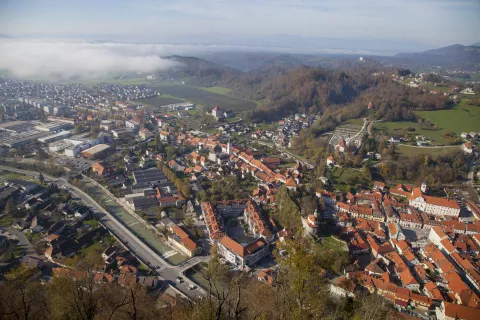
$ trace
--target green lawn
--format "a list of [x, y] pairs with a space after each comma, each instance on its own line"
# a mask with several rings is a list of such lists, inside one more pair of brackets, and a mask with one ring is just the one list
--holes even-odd
[[341, 168], [335, 167], [331, 169], [332, 171], [335, 182], [338, 182], [347, 184], [347, 181], [357, 178], [361, 178], [361, 172], [356, 170], [352, 168]]
[[229, 94], [232, 90], [232, 89], [224, 87], [218, 86], [215, 86], [211, 87], [201, 87], [201, 89], [215, 93], [225, 95]]
[[99, 223], [96, 219], [93, 219], [89, 220], [84, 220], [83, 222], [84, 224], [92, 226], [93, 228], [97, 228], [99, 224]]
[[473, 131], [478, 132], [480, 129], [480, 107], [468, 105], [466, 99], [463, 99], [462, 101], [451, 109], [446, 110], [428, 111], [422, 111], [416, 112], [417, 115], [430, 121], [433, 123], [437, 124], [437, 127], [442, 129], [442, 131], [451, 131], [459, 135], [460, 133]]
[[5, 227], [13, 226], [12, 225], [14, 221], [14, 219], [10, 216], [6, 215], [0, 218], [0, 226]]
[[348, 251], [348, 249], [347, 245], [343, 241], [335, 239], [335, 237], [331, 235], [330, 236], [322, 238], [322, 245], [323, 245], [328, 248], [335, 251]]

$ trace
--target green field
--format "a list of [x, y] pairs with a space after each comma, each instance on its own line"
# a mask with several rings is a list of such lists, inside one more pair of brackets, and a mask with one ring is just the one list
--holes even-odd
[[427, 90], [440, 92], [442, 93], [447, 92], [445, 93], [449, 93], [453, 90], [452, 89], [450, 86], [446, 86], [440, 85], [436, 86], [432, 83], [422, 83], [422, 87]]
[[198, 88], [185, 85], [167, 84], [155, 84], [150, 87], [153, 87], [162, 93], [167, 94], [171, 96], [190, 101], [194, 103], [208, 107], [220, 106], [226, 110], [232, 110], [235, 112], [239, 112], [253, 109], [256, 107], [256, 103], [252, 101], [244, 100], [220, 94]]
[[[448, 141], [443, 138], [445, 130], [441, 128], [433, 129], [435, 128], [429, 129], [423, 127], [418, 123], [410, 121], [403, 121], [399, 122], [378, 122], [374, 124], [374, 130], [386, 132], [392, 135], [403, 136], [404, 131], [409, 138], [413, 138], [417, 135], [422, 135], [426, 137], [431, 140], [433, 145], [441, 145], [448, 144]], [[408, 127], [411, 130], [407, 130]]]
[[413, 138], [417, 135], [422, 135], [430, 139], [433, 145], [447, 145], [452, 143], [452, 140], [445, 139], [444, 135], [446, 131], [450, 131], [456, 134], [457, 139], [462, 132], [469, 132], [473, 131], [478, 132], [480, 129], [480, 107], [468, 105], [464, 99], [458, 104], [451, 109], [431, 111], [417, 111], [416, 115], [430, 121], [436, 127], [428, 128], [418, 123], [409, 121], [395, 122], [378, 122], [374, 124], [374, 129], [378, 131], [383, 131], [393, 135], [404, 136], [405, 133], [409, 138]]
[[348, 253], [348, 248], [345, 242], [341, 240], [336, 239], [334, 236], [330, 235], [330, 236], [322, 238], [322, 245], [334, 251], [340, 251], [338, 252], [347, 251]]
[[364, 122], [365, 121], [361, 118], [357, 118], [355, 119], [351, 119], [346, 121], [344, 124], [349, 124], [363, 126]]
[[397, 146], [397, 151], [405, 155], [410, 156], [415, 156], [428, 153], [429, 154], [435, 154], [446, 153], [455, 151], [459, 152], [460, 150], [460, 146], [451, 146], [453, 147], [448, 146], [435, 148], [424, 148], [412, 146], [405, 146], [401, 145], [403, 146]]
[[467, 100], [465, 99], [451, 109], [446, 110], [426, 111], [422, 111], [416, 112], [417, 115], [434, 123], [444, 131], [446, 130], [451, 131], [459, 135], [460, 133], [473, 131], [478, 132], [480, 129], [480, 106], [472, 106], [467, 104]]
[[347, 184], [347, 182], [356, 178], [361, 178], [361, 172], [352, 168], [347, 168], [345, 167], [343, 168], [334, 167], [330, 170], [332, 170], [334, 181]]
[[215, 93], [223, 95], [225, 95], [229, 94], [232, 90], [232, 89], [224, 87], [219, 86], [215, 86], [213, 87], [201, 87], [201, 89]]
[[164, 94], [164, 95], [157, 96], [138, 100], [137, 101], [147, 105], [149, 105], [153, 107], [158, 107], [170, 104], [179, 103], [184, 102], [184, 100], [181, 100], [172, 96]]

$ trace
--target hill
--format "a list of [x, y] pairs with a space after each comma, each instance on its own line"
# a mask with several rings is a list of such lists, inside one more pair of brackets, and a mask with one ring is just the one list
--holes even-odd
[[221, 79], [240, 76], [241, 72], [237, 70], [202, 59], [194, 57], [185, 57], [176, 55], [174, 56], [167, 56], [162, 58], [177, 62], [177, 66], [171, 68], [159, 74], [161, 76], [165, 76], [169, 78], [181, 79], [189, 84], [208, 87], [211, 86], [215, 86], [217, 81]]
[[466, 70], [480, 70], [480, 47], [475, 45], [467, 46], [457, 44], [449, 46], [417, 53], [401, 53], [396, 55], [395, 58], [400, 62], [415, 66], [428, 65], [435, 65], [447, 68], [456, 68]]

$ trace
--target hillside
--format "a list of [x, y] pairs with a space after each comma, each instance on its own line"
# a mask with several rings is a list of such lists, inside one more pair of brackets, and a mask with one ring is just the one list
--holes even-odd
[[446, 68], [456, 68], [466, 70], [480, 70], [480, 47], [472, 45], [473, 46], [466, 46], [458, 44], [417, 53], [401, 53], [396, 55], [395, 57], [398, 62], [415, 66], [428, 65], [434, 65]]
[[178, 79], [180, 79], [192, 85], [207, 86], [215, 86], [217, 81], [221, 79], [240, 76], [241, 72], [237, 70], [223, 66], [217, 64], [206, 60], [194, 57], [172, 56], [163, 57], [163, 58], [177, 62], [177, 66], [171, 68], [159, 74], [161, 76]]

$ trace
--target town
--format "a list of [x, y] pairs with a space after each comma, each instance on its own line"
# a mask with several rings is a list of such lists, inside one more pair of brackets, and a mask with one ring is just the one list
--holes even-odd
[[[338, 184], [334, 172], [351, 169], [344, 159], [349, 152], [357, 153], [362, 146], [369, 124], [367, 120], [360, 126], [337, 127], [325, 143], [328, 154], [321, 164], [308, 161], [288, 151], [296, 139], [317, 120], [317, 116], [298, 114], [285, 117], [273, 126], [265, 127], [245, 121], [232, 111], [216, 106], [210, 109], [188, 102], [153, 107], [140, 100], [162, 94], [145, 86], [100, 84], [90, 89], [78, 84], [64, 85], [30, 81], [6, 80], [0, 83], [1, 109], [1, 179], [0, 200], [2, 205], [0, 245], [2, 254], [1, 271], [7, 271], [19, 264], [26, 270], [37, 270], [31, 275], [42, 282], [57, 277], [85, 278], [85, 273], [74, 268], [77, 255], [93, 263], [95, 284], [116, 283], [122, 286], [141, 284], [150, 291], [161, 292], [166, 305], [181, 299], [202, 300], [209, 294], [208, 284], [199, 275], [212, 258], [236, 272], [244, 272], [274, 287], [279, 260], [289, 253], [282, 247], [297, 238], [310, 239], [333, 254], [344, 254], [347, 258], [339, 268], [320, 269], [332, 295], [340, 297], [353, 297], [366, 292], [384, 297], [402, 313], [425, 319], [474, 319], [480, 309], [480, 212], [478, 194], [470, 195], [456, 188], [430, 186], [427, 180], [418, 185], [375, 180], [367, 166], [361, 170], [365, 180], [361, 185], [344, 187]], [[461, 137], [467, 141], [457, 149], [474, 163], [479, 155], [472, 145], [479, 133], [473, 132]], [[215, 124], [209, 127], [195, 125], [188, 121], [200, 115]], [[380, 161], [383, 155], [371, 151], [361, 162]], [[387, 143], [393, 147], [401, 140], [392, 136]]]

